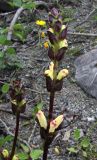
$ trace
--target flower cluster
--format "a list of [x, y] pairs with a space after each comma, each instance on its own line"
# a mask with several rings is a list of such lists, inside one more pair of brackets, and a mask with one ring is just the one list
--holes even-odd
[[47, 89], [49, 92], [54, 91], [60, 91], [62, 88], [63, 80], [64, 76], [65, 78], [69, 73], [67, 69], [63, 69], [61, 70], [57, 73], [54, 69], [54, 62], [51, 61], [50, 66], [49, 64], [49, 69], [47, 70], [45, 70], [44, 74], [46, 77], [46, 85]]
[[[62, 122], [63, 120], [63, 115], [58, 116], [56, 119], [55, 119], [50, 122], [49, 133], [54, 133], [57, 128], [58, 130], [58, 128]], [[44, 114], [40, 109], [39, 111], [38, 111], [36, 116], [37, 116], [40, 126], [46, 130], [47, 128], [47, 122], [46, 118]]]
[[60, 14], [57, 9], [53, 8], [49, 14], [49, 25], [50, 27], [47, 32], [49, 40], [49, 44], [48, 55], [51, 60], [51, 62], [49, 67], [50, 68], [46, 70], [44, 74], [45, 74], [46, 80], [46, 87], [49, 92], [54, 91], [52, 92], [59, 91], [62, 89], [63, 80], [64, 76], [65, 78], [69, 73], [67, 69], [62, 69], [62, 70], [58, 72], [57, 69], [58, 71], [57, 67], [58, 69], [58, 64], [62, 59], [64, 56], [64, 54], [68, 46], [67, 40], [66, 39], [67, 31], [67, 27], [63, 24], [62, 20], [62, 16], [61, 18]]
[[68, 45], [66, 38], [67, 32], [67, 26], [63, 24], [61, 15], [60, 14], [57, 9], [53, 8], [49, 14], [49, 23], [50, 29], [49, 27], [47, 34], [48, 32], [49, 42], [50, 40], [50, 45], [48, 53], [48, 55], [51, 60], [54, 60], [58, 61], [62, 60], [63, 57], [66, 49], [67, 49]]
[[26, 100], [24, 98], [24, 94], [25, 90], [24, 92], [24, 86], [22, 85], [20, 80], [15, 80], [17, 81], [13, 81], [13, 83], [10, 89], [10, 92], [11, 102], [13, 114], [16, 114], [18, 112], [19, 113], [23, 113], [25, 110], [26, 104]]

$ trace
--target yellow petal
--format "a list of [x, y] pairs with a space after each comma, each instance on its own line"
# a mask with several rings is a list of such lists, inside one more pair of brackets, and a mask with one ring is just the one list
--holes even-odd
[[26, 100], [25, 99], [21, 99], [23, 100], [19, 103], [19, 107], [22, 107], [26, 104]]
[[54, 63], [52, 61], [49, 66], [49, 70], [47, 70], [43, 73], [52, 79], [53, 81], [54, 77]]
[[60, 80], [67, 76], [69, 73], [70, 72], [66, 69], [63, 69], [58, 73], [57, 80]]
[[51, 70], [47, 70], [43, 73], [52, 79], [52, 81], [54, 77], [53, 76], [53, 72], [49, 71]]
[[14, 155], [12, 159], [13, 160], [19, 160], [18, 156], [16, 155]]
[[44, 38], [45, 37], [45, 33], [43, 32], [41, 32], [41, 37]]
[[61, 30], [61, 31], [66, 28], [66, 25], [62, 25]]
[[49, 28], [48, 31], [51, 31], [49, 32], [54, 33], [54, 30], [51, 28]]
[[68, 47], [68, 44], [66, 39], [65, 39], [59, 42], [59, 49], [63, 48], [64, 47]]
[[42, 20], [38, 20], [37, 19], [36, 24], [40, 26], [44, 26], [46, 23], [46, 22]]
[[51, 62], [50, 61], [49, 70], [53, 71], [54, 69], [54, 64], [55, 63]]
[[17, 101], [16, 100], [12, 100], [11, 103], [15, 105], [17, 105]]
[[54, 120], [50, 122], [50, 126], [49, 133], [54, 133], [55, 129], [57, 129], [59, 127], [63, 120], [63, 115], [58, 116], [55, 120]]
[[9, 153], [7, 149], [4, 149], [2, 152], [2, 154], [4, 158], [8, 158], [9, 157]]
[[49, 44], [47, 40], [45, 43], [44, 41], [44, 48], [49, 48]]
[[47, 129], [47, 122], [46, 117], [45, 117], [43, 112], [42, 112], [40, 109], [36, 115], [39, 122], [40, 126], [46, 129]]

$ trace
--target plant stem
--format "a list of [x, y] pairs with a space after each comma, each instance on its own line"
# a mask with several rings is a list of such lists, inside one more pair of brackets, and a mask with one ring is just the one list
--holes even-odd
[[53, 116], [53, 110], [54, 100], [55, 92], [51, 91], [53, 92], [50, 92], [50, 97], [49, 110], [48, 121], [51, 121]]
[[44, 149], [43, 154], [43, 160], [47, 160], [47, 157], [49, 145], [48, 140], [49, 142], [49, 135], [50, 121], [52, 120], [53, 114], [53, 110], [54, 100], [55, 92], [51, 91], [53, 92], [50, 92], [50, 98], [49, 109], [48, 122], [47, 133], [44, 144], [44, 148], [43, 151]]
[[47, 144], [48, 140], [48, 138], [46, 139], [45, 140], [43, 152], [43, 160], [47, 160], [47, 157], [49, 145]]
[[12, 160], [13, 157], [15, 153], [16, 144], [18, 136], [19, 127], [19, 123], [20, 113], [17, 113], [16, 118], [16, 126], [14, 139], [11, 153], [10, 158], [10, 160]]

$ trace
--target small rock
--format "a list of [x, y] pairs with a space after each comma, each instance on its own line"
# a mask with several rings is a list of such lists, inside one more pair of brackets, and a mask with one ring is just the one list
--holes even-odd
[[87, 117], [88, 122], [94, 122], [95, 120], [95, 118], [93, 117]]

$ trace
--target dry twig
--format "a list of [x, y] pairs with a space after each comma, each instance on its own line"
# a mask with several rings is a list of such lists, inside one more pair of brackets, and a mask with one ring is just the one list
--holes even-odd
[[97, 34], [95, 33], [86, 33], [74, 32], [68, 32], [68, 35], [72, 35], [81, 36], [87, 36], [90, 37], [88, 36], [93, 37], [97, 37]]
[[34, 137], [34, 134], [36, 127], [37, 124], [35, 120], [35, 124], [31, 133], [30, 137], [28, 139], [28, 144], [30, 144], [31, 138]]
[[77, 27], [83, 24], [88, 21], [89, 18], [94, 14], [97, 9], [97, 8], [94, 8], [85, 18], [82, 22], [79, 23], [75, 26]]

